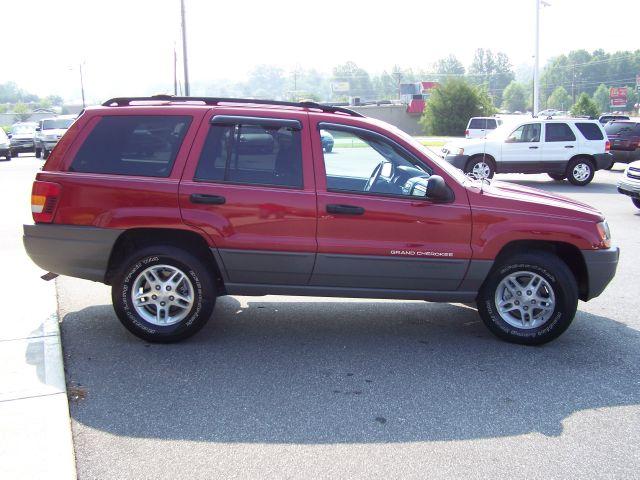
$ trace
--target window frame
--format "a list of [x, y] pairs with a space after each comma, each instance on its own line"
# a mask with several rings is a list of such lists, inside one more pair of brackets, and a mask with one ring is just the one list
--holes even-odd
[[[364, 136], [369, 135], [380, 141], [384, 142], [399, 150], [406, 159], [412, 163], [419, 165], [430, 176], [434, 175], [434, 170], [417, 156], [391, 138], [375, 131], [360, 127], [349, 125], [330, 122], [318, 122], [316, 134], [320, 137], [320, 130], [336, 130], [354, 134], [357, 136], [360, 134]], [[329, 188], [327, 182], [327, 178], [326, 165], [324, 161], [324, 152], [322, 152], [322, 159], [321, 164], [324, 175], [325, 189], [326, 192], [340, 194], [349, 194], [374, 197], [380, 197], [394, 199], [401, 199], [411, 201], [425, 201], [430, 203], [434, 203], [428, 198], [408, 195], [385, 193], [337, 189]]]
[[[606, 140], [607, 133], [599, 122], [582, 122], [578, 121], [573, 124], [575, 127], [586, 141], [601, 141]], [[581, 125], [591, 125], [599, 132], [600, 138], [588, 138], [586, 134], [582, 131]]]
[[[505, 139], [504, 143], [511, 144], [515, 144], [538, 143], [542, 143], [542, 134], [543, 136], [542, 122], [532, 122], [528, 123], [521, 124], [514, 128]], [[509, 141], [509, 139], [514, 132], [522, 128], [523, 129], [528, 126], [532, 126], [534, 125], [540, 125], [540, 130], [538, 140], [532, 141]]]
[[[292, 190], [304, 190], [304, 158], [302, 132], [303, 128], [301, 120], [293, 119], [270, 117], [261, 117], [219, 114], [212, 116], [208, 123], [208, 128], [205, 133], [203, 143], [197, 159], [193, 173], [192, 181], [198, 183], [243, 186], [252, 186]], [[289, 128], [299, 133], [300, 169], [300, 185], [282, 185], [267, 183], [252, 183], [221, 179], [207, 179], [197, 177], [198, 168], [200, 164], [208, 136], [214, 127], [236, 127], [239, 126], [247, 126], [270, 127]], [[225, 162], [225, 171], [228, 167], [228, 158]]]

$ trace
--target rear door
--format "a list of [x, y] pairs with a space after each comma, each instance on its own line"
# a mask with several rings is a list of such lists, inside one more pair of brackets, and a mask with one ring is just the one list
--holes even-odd
[[564, 172], [568, 161], [578, 153], [578, 143], [576, 134], [568, 123], [560, 122], [549, 122], [544, 125], [544, 135], [543, 162], [547, 169], [551, 169], [558, 172]]
[[304, 285], [308, 283], [316, 254], [316, 204], [307, 113], [301, 112], [275, 111], [254, 113], [232, 108], [215, 108], [205, 119], [198, 133], [180, 184], [179, 198], [183, 221], [206, 232], [214, 244], [227, 286], [250, 284]]
[[[310, 114], [311, 119], [317, 188], [318, 218], [318, 253], [311, 281], [312, 286], [354, 289], [380, 289], [401, 292], [414, 291], [449, 291], [457, 289], [465, 274], [470, 258], [471, 212], [464, 190], [459, 190], [453, 203], [437, 204], [411, 194], [411, 179], [433, 173], [432, 167], [420, 160], [418, 156], [388, 137], [374, 131], [336, 122], [335, 117], [327, 118], [321, 114]], [[319, 129], [332, 133], [334, 145], [332, 152], [322, 152]]]

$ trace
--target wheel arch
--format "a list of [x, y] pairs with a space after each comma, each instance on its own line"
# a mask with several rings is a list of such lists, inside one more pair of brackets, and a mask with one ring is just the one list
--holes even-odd
[[160, 228], [132, 228], [124, 231], [117, 239], [113, 246], [109, 259], [104, 283], [110, 285], [126, 259], [138, 249], [154, 245], [171, 245], [185, 250], [203, 259], [207, 264], [212, 266], [216, 284], [221, 294], [224, 287], [223, 278], [220, 267], [208, 244], [203, 236], [191, 230]]
[[573, 274], [578, 285], [579, 299], [587, 301], [589, 289], [588, 272], [584, 258], [579, 248], [569, 243], [556, 241], [534, 240], [514, 240], [504, 245], [497, 255], [494, 265], [500, 265], [502, 261], [515, 254], [525, 252], [542, 251], [554, 254], [567, 265]]

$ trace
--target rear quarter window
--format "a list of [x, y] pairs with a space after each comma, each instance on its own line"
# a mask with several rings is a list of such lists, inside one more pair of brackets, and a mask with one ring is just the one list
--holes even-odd
[[468, 129], [485, 129], [486, 127], [486, 120], [484, 119], [480, 119], [474, 118], [476, 119], [471, 119], [469, 125]]
[[177, 153], [192, 120], [192, 116], [181, 116], [160, 115], [156, 116], [106, 116], [101, 119], [88, 136], [76, 155], [68, 171], [78, 172], [157, 177], [168, 177], [171, 172]]
[[603, 140], [604, 138], [602, 131], [600, 127], [594, 123], [575, 123], [577, 128], [586, 140]]

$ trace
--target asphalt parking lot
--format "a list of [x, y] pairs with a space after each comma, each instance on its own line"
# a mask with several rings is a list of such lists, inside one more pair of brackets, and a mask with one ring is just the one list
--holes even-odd
[[640, 211], [616, 191], [615, 184], [622, 170], [598, 172], [593, 183], [583, 188], [553, 182], [544, 175], [500, 175], [502, 179], [561, 193], [597, 206], [608, 218], [615, 242], [623, 249], [617, 276], [601, 297], [581, 305], [572, 327], [556, 341], [536, 349], [499, 342], [485, 329], [473, 307], [457, 304], [288, 297], [224, 297], [218, 301], [212, 321], [196, 337], [176, 345], [149, 345], [130, 335], [119, 323], [111, 306], [108, 286], [64, 277], [57, 279], [63, 346], [79, 478], [466, 478], [637, 478], [640, 467], [640, 326], [637, 266], [640, 261]]

